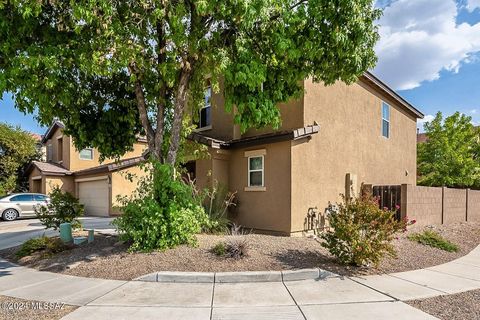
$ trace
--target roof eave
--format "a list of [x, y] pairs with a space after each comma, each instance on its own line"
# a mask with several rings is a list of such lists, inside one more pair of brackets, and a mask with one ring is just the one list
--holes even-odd
[[387, 85], [371, 73], [371, 72], [366, 71], [363, 76], [371, 83], [381, 90], [417, 117], [417, 118], [422, 119], [424, 118], [424, 114], [411, 104], [403, 98]]

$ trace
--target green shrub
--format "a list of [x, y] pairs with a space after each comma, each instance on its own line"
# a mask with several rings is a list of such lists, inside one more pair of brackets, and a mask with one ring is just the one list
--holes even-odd
[[63, 243], [59, 238], [51, 238], [43, 236], [44, 237], [31, 239], [23, 243], [21, 247], [16, 253], [17, 258], [21, 258], [32, 254], [36, 252], [43, 251], [45, 256], [47, 256], [64, 251], [69, 247]]
[[454, 244], [448, 240], [444, 238], [438, 233], [434, 231], [430, 230], [426, 230], [420, 233], [413, 233], [407, 237], [409, 240], [417, 242], [421, 244], [426, 245], [450, 252], [456, 252], [459, 250], [458, 246]]
[[149, 176], [140, 181], [138, 188], [132, 198], [120, 198], [122, 215], [114, 221], [123, 240], [132, 242], [130, 251], [148, 251], [171, 248], [181, 244], [196, 244], [195, 234], [199, 233], [209, 222], [202, 206], [194, 196], [191, 187], [175, 175], [175, 171], [171, 166], [152, 161], [149, 165]]
[[62, 223], [71, 223], [73, 228], [80, 228], [81, 224], [78, 218], [84, 214], [84, 206], [78, 202], [78, 199], [68, 192], [64, 192], [58, 187], [54, 187], [49, 195], [51, 201], [45, 206], [39, 206], [35, 207], [35, 213], [45, 227], [48, 228], [58, 229]]
[[216, 255], [219, 256], [224, 256], [226, 254], [226, 250], [225, 243], [223, 242], [219, 242], [213, 247], [211, 251]]
[[396, 233], [406, 229], [406, 222], [400, 222], [395, 220], [395, 211], [390, 211], [386, 209], [380, 209], [376, 200], [370, 197], [366, 196], [361, 198], [343, 199], [343, 202], [335, 206], [330, 206], [328, 210], [328, 217], [330, 225], [332, 229], [322, 235], [323, 241], [322, 246], [328, 249], [331, 254], [338, 258], [340, 262], [359, 266], [364, 265], [373, 264], [378, 265], [382, 258], [386, 255], [395, 256], [395, 251], [391, 243]]

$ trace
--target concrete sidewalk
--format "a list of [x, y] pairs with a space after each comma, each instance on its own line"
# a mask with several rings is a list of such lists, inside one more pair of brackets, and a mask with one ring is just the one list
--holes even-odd
[[468, 255], [452, 262], [426, 269], [392, 274], [361, 277], [350, 277], [331, 276], [321, 280], [313, 280], [242, 283], [172, 283], [104, 280], [69, 276], [46, 272], [41, 272], [17, 266], [0, 259], [0, 295], [12, 296], [25, 299], [64, 303], [81, 306], [80, 308], [68, 315], [63, 319], [164, 319], [168, 320], [183, 319], [376, 319], [436, 319], [431, 316], [402, 302], [406, 300], [429, 297], [480, 288], [480, 246]]

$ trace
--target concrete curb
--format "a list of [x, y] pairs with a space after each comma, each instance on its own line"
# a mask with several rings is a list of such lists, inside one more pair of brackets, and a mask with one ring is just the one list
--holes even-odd
[[215, 273], [203, 272], [174, 272], [166, 271], [151, 273], [134, 279], [134, 281], [173, 283], [223, 283], [266, 282], [282, 282], [289, 281], [312, 280], [322, 280], [327, 278], [340, 277], [336, 274], [319, 268], [314, 268], [310, 269], [289, 270], [281, 271], [258, 271], [236, 272], [219, 272]]

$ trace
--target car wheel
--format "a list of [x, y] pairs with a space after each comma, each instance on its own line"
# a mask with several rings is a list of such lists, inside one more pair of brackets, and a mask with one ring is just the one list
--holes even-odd
[[8, 221], [13, 221], [17, 219], [18, 215], [18, 214], [17, 210], [13, 209], [8, 209], [4, 211], [2, 216], [3, 220]]

